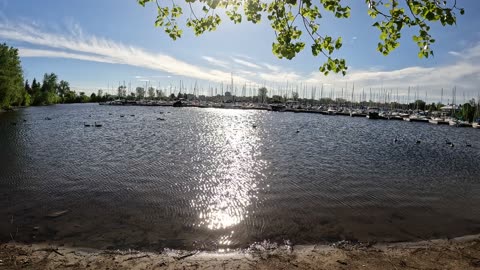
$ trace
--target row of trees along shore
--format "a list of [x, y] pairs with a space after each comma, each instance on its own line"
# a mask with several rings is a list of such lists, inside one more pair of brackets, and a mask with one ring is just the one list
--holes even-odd
[[59, 80], [57, 75], [53, 73], [44, 73], [43, 81], [39, 81], [35, 78], [30, 82], [24, 79], [21, 63], [17, 49], [4, 44], [0, 44], [0, 109], [10, 109], [17, 106], [44, 105], [48, 105], [60, 103], [78, 103], [106, 101], [108, 96], [97, 98], [95, 94], [88, 96], [83, 92], [77, 93], [70, 89], [69, 81]]

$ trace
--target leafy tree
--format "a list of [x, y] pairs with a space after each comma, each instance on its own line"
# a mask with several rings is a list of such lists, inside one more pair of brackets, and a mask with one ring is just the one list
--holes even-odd
[[136, 87], [136, 95], [139, 99], [143, 99], [145, 95], [145, 89], [142, 87]]
[[56, 93], [57, 87], [57, 80], [58, 78], [56, 74], [52, 73], [49, 74], [45, 73], [39, 95], [38, 94], [35, 98], [35, 104], [40, 105], [48, 105], [57, 103], [61, 100], [60, 99]]
[[94, 93], [93, 92], [90, 96], [90, 102], [97, 102], [98, 101], [97, 98], [96, 94]]
[[267, 89], [266, 87], [262, 87], [258, 89], [258, 96], [260, 101], [261, 99], [261, 103], [264, 103], [265, 99], [266, 99], [268, 90]]
[[272, 98], [272, 103], [282, 103], [283, 101], [283, 97], [279, 95], [273, 95]]
[[34, 105], [40, 105], [41, 103], [41, 84], [38, 82], [37, 82], [35, 78], [34, 78], [32, 82], [31, 90], [31, 94], [32, 102], [30, 102]]
[[80, 92], [78, 97], [77, 95], [77, 102], [80, 103], [86, 103], [90, 101], [89, 97], [87, 96], [86, 96], [85, 92], [81, 92]]
[[57, 86], [57, 92], [59, 96], [60, 97], [62, 102], [64, 101], [65, 93], [66, 95], [67, 91], [70, 91], [69, 83], [67, 81], [61, 80], [59, 84]]
[[122, 85], [118, 87], [117, 90], [117, 97], [119, 98], [126, 97], [126, 95], [127, 89], [125, 85]]
[[155, 97], [155, 89], [153, 87], [149, 87], [148, 90], [148, 96], [150, 99], [154, 99]]
[[21, 105], [23, 102], [25, 90], [23, 76], [20, 59], [18, 55], [18, 50], [5, 44], [0, 44], [0, 108], [8, 108], [14, 105]]
[[52, 73], [48, 74], [46, 73], [45, 72], [44, 77], [41, 90], [43, 91], [41, 92], [55, 92], [57, 85], [57, 80], [58, 78], [56, 74]]
[[175, 100], [175, 98], [176, 98], [174, 93], [171, 93], [169, 97], [170, 100]]
[[133, 93], [130, 93], [130, 95], [126, 97], [128, 101], [129, 100], [135, 100], [135, 93], [131, 92]]
[[62, 102], [69, 103], [73, 103], [77, 102], [77, 95], [75, 91], [72, 91], [70, 90], [66, 92], [64, 97], [64, 101]]
[[[331, 12], [337, 18], [350, 18], [350, 7], [342, 4], [342, 0], [322, 0], [318, 1], [306, 0], [250, 0], [246, 1], [238, 0], [187, 0], [186, 4], [190, 14], [187, 14], [186, 25], [197, 35], [216, 30], [222, 21], [220, 13], [225, 13], [228, 18], [235, 23], [241, 23], [243, 18], [253, 23], [259, 23], [265, 14], [276, 37], [272, 45], [272, 51], [277, 57], [291, 59], [306, 47], [305, 37], [309, 40], [312, 56], [323, 55], [326, 60], [318, 69], [325, 74], [332, 72], [346, 74], [347, 66], [345, 60], [333, 57], [334, 52], [342, 47], [342, 38], [330, 36], [320, 31], [320, 21], [324, 13]], [[429, 32], [432, 23], [439, 23], [444, 26], [456, 24], [456, 12], [464, 15], [464, 9], [457, 7], [457, 0], [364, 0], [369, 16], [378, 20], [372, 25], [380, 31], [379, 41], [377, 49], [382, 55], [387, 55], [399, 46], [399, 39], [404, 28], [413, 28], [419, 33], [411, 38], [419, 47], [418, 57], [428, 57], [434, 54], [430, 46], [436, 41]], [[179, 26], [179, 19], [184, 15], [183, 8], [174, 1], [136, 0], [142, 6], [149, 2], [156, 2], [157, 14], [155, 26], [162, 27], [168, 36], [174, 40], [182, 36], [183, 31]], [[193, 5], [200, 6], [203, 14], [195, 14]]]
[[30, 106], [32, 102], [32, 98], [30, 94], [29, 94], [25, 91], [24, 90], [24, 95], [22, 103], [23, 106]]
[[[320, 104], [329, 104], [333, 103], [333, 100], [330, 98], [322, 98], [319, 100]], [[298, 97], [298, 92], [297, 94], [297, 99]]]
[[[35, 94], [35, 92], [38, 92], [40, 88], [40, 85], [37, 85], [37, 82], [35, 78], [34, 78], [31, 85], [27, 90], [27, 83], [25, 87], [25, 88], [32, 97], [33, 98]], [[28, 84], [28, 79], [27, 82]]]
[[28, 80], [29, 79], [25, 80], [25, 83], [24, 88], [26, 92], [30, 94], [32, 90], [30, 85], [29, 84]]
[[417, 100], [413, 103], [408, 104], [408, 109], [417, 110], [425, 110], [426, 106], [426, 102], [422, 100]]
[[32, 90], [31, 86], [29, 84], [27, 79], [25, 82], [24, 90], [23, 94], [24, 94], [23, 100], [23, 104], [21, 105], [28, 106], [31, 104], [32, 100], [31, 94]]
[[113, 98], [110, 94], [106, 93], [103, 97], [103, 101], [112, 100], [113, 100]]
[[163, 91], [161, 90], [156, 90], [156, 94], [157, 98], [162, 98], [164, 95]]
[[476, 106], [476, 102], [475, 98], [471, 98], [468, 102], [471, 106]]
[[296, 101], [299, 99], [299, 93], [295, 91], [296, 92], [292, 92], [292, 98], [295, 102]]
[[475, 107], [473, 106], [469, 103], [465, 103], [462, 107], [461, 112], [460, 110], [460, 115], [462, 119], [467, 121], [472, 122], [474, 118], [475, 114]]

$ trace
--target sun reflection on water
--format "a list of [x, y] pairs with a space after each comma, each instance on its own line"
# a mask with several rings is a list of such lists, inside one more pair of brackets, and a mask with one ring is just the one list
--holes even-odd
[[[191, 203], [198, 213], [198, 221], [194, 226], [207, 228], [211, 230], [227, 230], [242, 222], [250, 214], [248, 209], [254, 200], [258, 199], [259, 182], [261, 181], [261, 168], [265, 166], [264, 162], [259, 158], [261, 141], [258, 135], [259, 130], [253, 127], [255, 120], [255, 112], [232, 110], [216, 110], [218, 117], [209, 121], [208, 125], [212, 125], [207, 134], [203, 134], [202, 140], [206, 140], [205, 151], [214, 151], [210, 165], [211, 171], [199, 176], [199, 188], [202, 192]], [[228, 230], [218, 240], [218, 246], [229, 246], [233, 244], [231, 240], [235, 232], [234, 230]]]

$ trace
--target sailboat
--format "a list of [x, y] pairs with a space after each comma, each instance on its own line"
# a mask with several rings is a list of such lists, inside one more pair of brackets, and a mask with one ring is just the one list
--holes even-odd
[[379, 119], [379, 109], [376, 107], [368, 107], [367, 111], [366, 118], [371, 119]]
[[328, 106], [327, 113], [329, 115], [334, 115], [338, 112], [337, 111], [336, 107], [332, 106], [330, 106], [329, 108]]
[[455, 106], [456, 96], [456, 85], [452, 90], [452, 103], [451, 108], [452, 106], [451, 113], [451, 114], [448, 120], [450, 126], [458, 126], [459, 121], [455, 116], [457, 109], [456, 104]]
[[435, 117], [431, 117], [431, 118], [429, 121], [428, 119], [429, 123], [439, 125], [449, 124], [449, 122], [445, 120], [445, 118], [437, 116], [433, 116]]

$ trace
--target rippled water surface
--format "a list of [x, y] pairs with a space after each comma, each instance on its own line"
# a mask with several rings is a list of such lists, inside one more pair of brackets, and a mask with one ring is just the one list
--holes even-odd
[[[384, 121], [350, 117], [240, 110], [154, 107], [119, 107], [88, 104], [34, 107], [0, 115], [0, 240], [39, 241], [49, 240], [72, 245], [100, 248], [122, 248], [155, 249], [161, 248], [212, 249], [245, 247], [254, 242], [266, 239], [280, 243], [287, 239], [296, 244], [308, 244], [345, 239], [365, 241], [402, 241], [480, 233], [480, 130], [400, 121]], [[49, 213], [68, 210], [66, 214], [52, 218]], [[96, 121], [103, 127], [84, 127], [84, 122], [91, 125]], [[446, 146], [445, 139], [451, 140], [456, 147]]]

